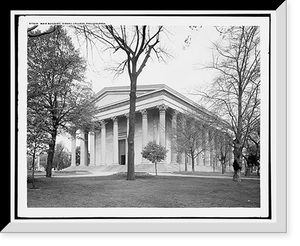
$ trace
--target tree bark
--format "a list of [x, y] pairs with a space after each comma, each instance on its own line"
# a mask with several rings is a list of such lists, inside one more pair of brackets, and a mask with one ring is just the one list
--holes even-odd
[[245, 176], [250, 176], [250, 167], [247, 165], [245, 168]]
[[35, 158], [36, 152], [35, 148], [33, 154], [32, 169], [32, 189], [36, 188], [35, 187], [34, 173], [35, 163]]
[[192, 172], [196, 171], [195, 170], [194, 168], [195, 164], [195, 160], [193, 152], [191, 151], [192, 167]]
[[157, 161], [155, 161], [155, 171], [157, 177]]
[[51, 135], [51, 140], [49, 145], [48, 154], [46, 170], [46, 177], [51, 177], [52, 175], [52, 168], [54, 155], [55, 149], [55, 145], [56, 141], [57, 131], [55, 130]]
[[240, 174], [241, 170], [239, 168], [238, 170], [234, 170], [233, 182], [234, 181], [241, 182]]
[[[242, 143], [242, 120], [243, 122], [242, 115], [242, 96], [243, 92], [242, 87], [242, 82], [240, 77], [239, 81], [240, 81], [239, 85], [238, 104], [238, 122], [237, 129], [236, 138], [234, 141], [234, 158], [237, 162], [240, 167], [242, 166], [242, 152], [243, 148]], [[235, 181], [235, 175], [239, 176], [237, 181], [240, 181], [239, 175], [241, 170], [239, 169], [237, 173], [235, 171], [234, 178]]]
[[[242, 166], [242, 149], [243, 149], [240, 143], [238, 137], [236, 140], [235, 138], [234, 145], [234, 158], [237, 162], [240, 167]], [[233, 180], [236, 181], [240, 182], [241, 181], [240, 177], [241, 171], [241, 169], [239, 169], [234, 171]]]
[[[135, 125], [135, 120], [136, 100], [136, 96], [137, 78], [136, 73], [131, 73], [130, 76], [131, 85], [130, 94], [130, 98], [129, 119], [129, 123], [128, 144], [128, 155], [127, 176], [127, 180], [135, 180], [135, 172], [134, 155], [135, 157], [134, 149], [134, 145]], [[136, 69], [134, 65], [132, 69]]]
[[185, 171], [188, 171], [187, 166], [187, 156], [185, 152], [184, 159], [185, 167]]
[[226, 169], [226, 163], [222, 163], [222, 174], [224, 174]]
[[[241, 168], [242, 165], [242, 148], [240, 147], [236, 147], [235, 145], [234, 150], [234, 157], [237, 162]], [[233, 180], [236, 181], [241, 181], [240, 179], [240, 175], [241, 169], [237, 170], [236, 172], [236, 170], [234, 171]]]

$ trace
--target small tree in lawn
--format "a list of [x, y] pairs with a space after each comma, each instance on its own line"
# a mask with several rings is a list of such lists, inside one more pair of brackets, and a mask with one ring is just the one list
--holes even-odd
[[150, 161], [155, 164], [155, 172], [157, 176], [157, 163], [165, 159], [168, 151], [164, 146], [158, 144], [154, 141], [149, 141], [141, 153], [143, 158], [144, 158]]

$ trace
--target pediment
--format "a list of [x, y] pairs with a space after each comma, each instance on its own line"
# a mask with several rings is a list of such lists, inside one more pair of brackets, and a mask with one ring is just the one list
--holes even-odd
[[111, 92], [112, 93], [106, 93], [100, 97], [98, 99], [96, 102], [96, 106], [98, 107], [102, 107], [107, 105], [112, 104], [125, 99], [129, 99], [129, 95], [128, 92], [119, 93], [115, 93]]
[[[119, 87], [106, 87], [97, 93], [96, 98], [94, 101], [97, 107], [101, 107], [117, 103], [117, 102], [129, 100], [129, 96], [130, 90], [129, 86], [121, 86]], [[146, 93], [157, 90], [160, 85], [152, 86], [154, 85], [150, 86], [138, 86], [136, 93], [137, 97], [138, 97]]]

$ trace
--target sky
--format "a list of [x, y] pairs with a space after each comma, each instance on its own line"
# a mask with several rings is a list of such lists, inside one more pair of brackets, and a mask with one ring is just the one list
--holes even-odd
[[[194, 96], [189, 93], [195, 89], [210, 84], [215, 76], [214, 72], [207, 69], [203, 69], [203, 65], [210, 63], [212, 58], [212, 43], [219, 39], [220, 35], [213, 26], [204, 26], [193, 31], [187, 26], [167, 26], [168, 34], [161, 38], [161, 44], [165, 46], [172, 57], [163, 62], [159, 62], [155, 56], [148, 60], [147, 64], [138, 78], [138, 85], [155, 84], [165, 84], [193, 100], [199, 102], [199, 96]], [[86, 80], [92, 82], [93, 89], [95, 93], [108, 86], [130, 86], [129, 77], [127, 71], [117, 77], [111, 72], [106, 70], [113, 60], [118, 60], [121, 54], [116, 53], [111, 55], [107, 52], [99, 53], [95, 51], [86, 53], [85, 43], [80, 42], [71, 29], [67, 28], [69, 34], [72, 38], [75, 47], [79, 49], [82, 55], [87, 61]], [[62, 141], [67, 149], [70, 150], [70, 140], [65, 136], [58, 136], [57, 143]], [[187, 37], [191, 37], [191, 41], [189, 45], [184, 42]], [[100, 44], [98, 47], [99, 51], [104, 48]], [[77, 141], [77, 146], [80, 146], [80, 141]]]
[[[213, 26], [208, 27], [206, 26], [201, 28], [197, 31], [193, 31], [187, 26], [167, 26], [168, 36], [162, 36], [161, 44], [165, 46], [172, 57], [166, 60], [166, 63], [158, 61], [155, 56], [148, 60], [147, 64], [138, 79], [138, 85], [153, 84], [165, 84], [181, 93], [187, 93], [187, 90], [197, 87], [205, 83], [210, 83], [212, 79], [212, 71], [204, 70], [200, 70], [201, 66], [210, 62], [212, 55], [212, 42], [219, 38], [219, 34]], [[122, 52], [121, 50], [111, 56], [106, 52], [99, 54], [94, 50], [92, 56], [90, 51], [88, 56], [84, 44], [80, 46], [78, 41], [74, 34], [70, 30], [70, 34], [73, 38], [74, 45], [81, 50], [83, 56], [86, 58], [88, 65], [86, 73], [86, 79], [92, 82], [94, 91], [97, 92], [106, 86], [129, 85], [129, 77], [126, 71], [121, 75], [116, 78], [110, 71], [104, 70], [110, 65], [112, 60], [118, 60]], [[189, 36], [191, 36], [191, 44], [187, 47], [183, 41]], [[99, 45], [99, 50], [104, 47]]]

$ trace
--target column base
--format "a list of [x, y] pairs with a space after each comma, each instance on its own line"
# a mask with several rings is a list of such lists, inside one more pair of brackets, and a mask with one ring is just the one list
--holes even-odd
[[142, 159], [141, 165], [142, 164], [153, 164], [151, 162], [145, 159]]
[[168, 164], [166, 161], [162, 161], [158, 163], [158, 165], [163, 164], [164, 165]]

